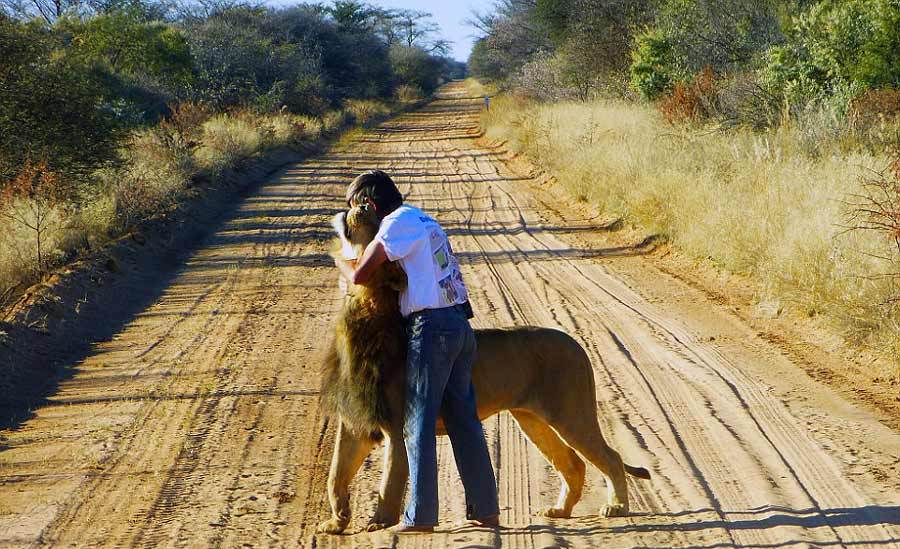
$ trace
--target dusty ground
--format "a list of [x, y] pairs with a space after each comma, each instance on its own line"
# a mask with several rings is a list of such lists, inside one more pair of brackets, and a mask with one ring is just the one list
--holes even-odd
[[[705, 294], [660, 270], [646, 255], [650, 246], [627, 245], [605, 234], [597, 219], [579, 218], [505, 160], [505, 151], [477, 144], [476, 116], [481, 101], [463, 99], [463, 88], [451, 84], [431, 105], [393, 120], [310, 161], [288, 167], [246, 199], [162, 285], [156, 297], [108, 341], [96, 345], [44, 406], [0, 438], [0, 546], [376, 547], [696, 547], [900, 547], [900, 436], [871, 414], [807, 377], [780, 349]], [[606, 490], [595, 469], [573, 520], [548, 520], [538, 515], [555, 498], [559, 480], [506, 413], [485, 422], [498, 479], [504, 528], [496, 530], [454, 526], [463, 514], [464, 501], [447, 440], [440, 441], [441, 511], [444, 522], [436, 535], [396, 538], [384, 533], [357, 533], [374, 508], [381, 458], [375, 451], [354, 483], [352, 536], [315, 536], [315, 525], [328, 516], [325, 483], [334, 429], [317, 412], [318, 364], [340, 299], [336, 273], [327, 256], [330, 216], [341, 207], [340, 195], [351, 175], [374, 166], [391, 171], [411, 201], [436, 214], [451, 235], [473, 295], [478, 327], [533, 323], [564, 328], [583, 343], [594, 362], [602, 424], [610, 441], [630, 462], [651, 468], [653, 481], [631, 481], [633, 517], [610, 519], [597, 517]], [[148, 291], [148, 280], [135, 280], [130, 292]]]

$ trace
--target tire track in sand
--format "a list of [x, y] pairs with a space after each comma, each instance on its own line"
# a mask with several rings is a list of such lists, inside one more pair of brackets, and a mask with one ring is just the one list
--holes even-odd
[[[20, 431], [7, 433], [0, 455], [0, 546], [295, 547], [515, 547], [691, 547], [711, 549], [726, 547], [885, 547], [900, 545], [900, 489], [860, 473], [868, 463], [888, 470], [900, 452], [897, 436], [863, 413], [852, 415], [798, 406], [783, 395], [825, 391], [812, 383], [781, 387], [793, 366], [768, 344], [695, 291], [655, 269], [640, 246], [624, 246], [599, 234], [596, 220], [562, 223], [554, 197], [506, 163], [505, 151], [477, 143], [479, 100], [465, 100], [460, 84], [450, 84], [429, 105], [389, 121], [306, 162], [288, 167], [250, 195], [183, 265], [162, 298], [84, 361], [53, 404], [40, 410]], [[354, 173], [377, 167], [390, 171], [410, 201], [434, 213], [449, 231], [471, 289], [479, 326], [534, 324], [560, 327], [582, 341], [594, 365], [601, 424], [608, 439], [630, 461], [653, 469], [653, 482], [629, 481], [634, 515], [610, 520], [596, 516], [606, 496], [603, 479], [590, 467], [583, 499], [571, 520], [544, 519], [539, 511], [554, 502], [560, 481], [506, 413], [486, 421], [485, 429], [497, 474], [505, 527], [499, 531], [453, 526], [465, 507], [448, 440], [439, 440], [441, 527], [435, 535], [398, 538], [388, 533], [360, 533], [373, 509], [384, 456], [374, 450], [354, 482], [351, 500], [356, 513], [347, 536], [316, 536], [314, 527], [329, 515], [325, 485], [335, 429], [317, 412], [318, 364], [341, 299], [328, 257], [329, 217], [341, 208], [344, 185]], [[867, 446], [854, 463], [851, 433], [869, 433]]]

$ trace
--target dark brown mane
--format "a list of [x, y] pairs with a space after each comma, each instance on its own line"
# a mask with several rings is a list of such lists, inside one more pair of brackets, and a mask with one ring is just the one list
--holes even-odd
[[[337, 320], [333, 340], [322, 366], [321, 402], [326, 415], [333, 417], [340, 417], [346, 426], [360, 434], [378, 433], [388, 425], [393, 414], [403, 410], [391, 410], [386, 395], [386, 381], [405, 368], [406, 340], [399, 308], [399, 289], [405, 282], [405, 275], [399, 265], [387, 262], [374, 273], [367, 285], [354, 287]], [[352, 231], [362, 229], [361, 224], [374, 223], [371, 218], [359, 215], [348, 215], [347, 222]], [[369, 241], [374, 233], [371, 227], [365, 227], [363, 233]]]

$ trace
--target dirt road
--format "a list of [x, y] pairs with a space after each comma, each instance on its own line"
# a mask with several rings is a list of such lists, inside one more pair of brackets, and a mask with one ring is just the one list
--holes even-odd
[[[596, 220], [584, 219], [506, 163], [504, 150], [477, 145], [478, 100], [465, 99], [462, 87], [452, 83], [432, 103], [359, 136], [313, 160], [290, 166], [259, 188], [211, 234], [169, 280], [159, 298], [109, 341], [98, 345], [44, 407], [0, 444], [0, 546], [123, 547], [515, 547], [900, 547], [900, 435], [805, 376], [784, 354], [703, 294], [657, 269], [642, 246], [615, 245]], [[314, 527], [328, 516], [325, 484], [334, 430], [317, 411], [318, 365], [340, 299], [336, 272], [327, 255], [330, 216], [341, 208], [340, 196], [351, 175], [376, 166], [391, 172], [411, 201], [436, 215], [451, 235], [473, 295], [478, 327], [529, 324], [562, 327], [587, 347], [594, 366], [602, 424], [609, 440], [631, 462], [651, 469], [653, 481], [630, 480], [633, 516], [611, 519], [597, 517], [606, 492], [598, 471], [590, 468], [587, 491], [572, 520], [549, 520], [538, 514], [555, 499], [559, 480], [507, 413], [490, 419], [485, 426], [498, 478], [504, 528], [498, 531], [453, 525], [464, 515], [464, 500], [447, 440], [439, 445], [442, 526], [437, 534], [396, 539], [384, 533], [316, 537]], [[373, 511], [382, 457], [374, 451], [354, 483], [352, 532], [358, 532]]]

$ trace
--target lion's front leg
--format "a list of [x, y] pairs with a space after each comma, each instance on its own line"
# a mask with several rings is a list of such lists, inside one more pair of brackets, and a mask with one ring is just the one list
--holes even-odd
[[338, 534], [344, 531], [350, 521], [351, 513], [349, 502], [349, 485], [361, 465], [371, 450], [373, 443], [369, 437], [358, 437], [340, 421], [337, 431], [333, 457], [328, 480], [328, 492], [333, 518], [320, 524], [316, 530], [321, 533]]
[[373, 517], [369, 523], [367, 530], [372, 531], [383, 529], [399, 523], [408, 476], [408, 463], [405, 445], [402, 435], [402, 426], [393, 433], [385, 433], [384, 467], [377, 508]]

